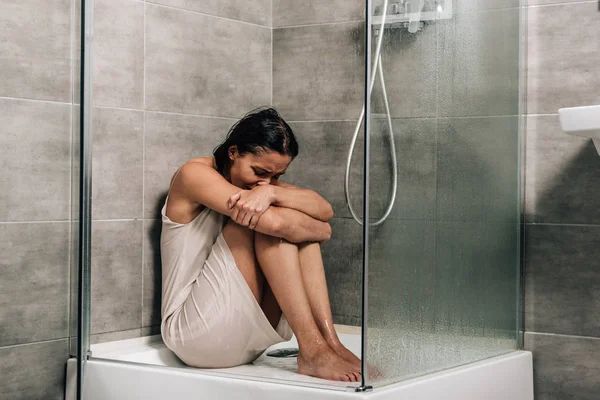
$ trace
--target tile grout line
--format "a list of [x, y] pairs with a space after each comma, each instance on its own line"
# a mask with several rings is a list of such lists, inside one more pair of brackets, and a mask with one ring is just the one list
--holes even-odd
[[45, 100], [37, 99], [25, 98], [6, 96], [0, 96], [0, 100], [7, 100], [20, 101], [33, 102], [48, 103], [53, 104], [70, 106], [74, 104], [72, 96], [70, 100], [66, 102], [62, 101]]
[[[183, 113], [177, 112], [158, 110], [142, 110], [133, 108], [109, 106], [105, 105], [94, 105], [93, 108], [104, 109], [109, 109], [141, 112], [185, 116], [203, 118], [224, 119], [238, 121], [238, 117], [208, 115], [204, 114]], [[463, 116], [403, 116], [393, 117], [392, 120], [417, 119], [433, 119], [437, 118], [444, 119], [477, 119], [492, 118], [517, 117], [520, 115], [514, 114], [507, 114], [505, 115], [485, 115]], [[0, 100], [10, 100], [19, 101], [38, 102], [65, 105], [70, 106], [74, 103], [69, 103], [53, 101], [33, 99], [0, 96]], [[291, 119], [287, 122], [296, 123], [321, 122], [344, 122], [346, 121], [355, 122], [355, 119], [334, 119], [312, 120], [293, 120]], [[536, 116], [558, 116], [558, 112], [554, 114], [526, 114], [525, 117]]]
[[187, 12], [193, 14], [200, 15], [212, 18], [224, 20], [232, 22], [240, 23], [251, 26], [259, 28], [270, 29], [269, 26], [266, 26], [245, 21], [233, 19], [221, 16], [209, 14], [193, 10], [183, 8], [179, 7], [165, 5], [163, 4], [159, 4], [149, 0], [145, 0], [145, 3], [149, 4], [156, 7], [164, 8], [183, 12]]
[[69, 219], [64, 219], [66, 220], [44, 220], [22, 221], [0, 221], [0, 225], [4, 225], [29, 224], [41, 224], [62, 223], [69, 223], [73, 222]]
[[597, 3], [597, 0], [581, 0], [583, 1], [569, 2], [560, 2], [545, 4], [528, 4], [524, 7], [529, 8], [540, 8], [556, 6], [574, 5], [585, 4], [593, 4]]
[[[0, 347], [2, 350], [11, 348], [28, 346], [32, 345], [48, 343], [56, 342], [65, 341], [67, 342], [67, 346], [69, 346], [69, 342], [70, 336], [65, 336], [67, 337], [63, 337], [54, 339], [43, 340], [31, 342], [14, 344], [9, 345], [1, 346]], [[70, 348], [69, 351], [70, 353]]]
[[[490, 115], [474, 116], [450, 116], [438, 117], [432, 116], [396, 117], [392, 117], [392, 121], [401, 120], [441, 120], [439, 119], [448, 120], [477, 119], [489, 119], [512, 118], [519, 118], [519, 115], [516, 114], [512, 115], [496, 115], [488, 116]], [[356, 122], [356, 120], [350, 119], [327, 119], [323, 120], [288, 120], [288, 123], [318, 123], [341, 122]], [[383, 120], [383, 117], [379, 118], [378, 114], [375, 114], [375, 120]]]
[[150, 113], [174, 115], [202, 118], [222, 119], [231, 120], [238, 120], [239, 118], [234, 117], [214, 116], [210, 115], [196, 114], [175, 112], [155, 110], [128, 108], [120, 107], [96, 105], [94, 108], [119, 110]]
[[271, 62], [270, 71], [271, 85], [270, 90], [271, 94], [270, 99], [270, 106], [272, 107], [274, 106], [273, 102], [274, 82], [274, 27], [273, 12], [273, 8], [274, 0], [271, 0], [271, 19], [270, 23], [271, 27], [270, 31], [271, 35], [271, 41], [270, 45], [271, 51]]
[[[156, 110], [144, 110], [133, 108], [108, 106], [102, 105], [94, 105], [93, 108], [102, 109], [120, 110], [138, 112], [163, 114], [172, 115], [177, 115], [190, 117], [203, 118], [221, 119], [237, 121], [239, 117], [219, 116], [200, 114], [184, 113]], [[491, 115], [469, 116], [442, 116], [438, 117], [432, 116], [407, 116], [393, 117], [393, 120], [434, 119], [476, 119], [497, 118], [518, 117], [518, 115], [506, 114], [508, 115]], [[68, 106], [79, 105], [77, 104], [42, 100], [10, 97], [4, 97], [0, 96], [0, 100], [9, 100], [47, 103]], [[294, 120], [290, 119], [288, 122], [293, 123], [316, 123], [339, 122], [355, 122], [355, 119], [334, 119], [312, 120]], [[558, 116], [558, 114], [526, 114], [525, 117], [540, 116]]]
[[[433, 203], [435, 206], [435, 210], [433, 211], [434, 217], [437, 221], [439, 209], [438, 205], [439, 199], [438, 195], [439, 193], [439, 182], [438, 163], [439, 159], [440, 121], [440, 112], [441, 108], [440, 103], [441, 100], [440, 95], [440, 76], [441, 54], [440, 25], [436, 19], [434, 28], [435, 40], [435, 54], [434, 59], [435, 65], [436, 85], [435, 90], [436, 94], [435, 113], [435, 123], [434, 146], [434, 150], [432, 160], [435, 164], [435, 168], [433, 169], [435, 172], [435, 198]], [[433, 251], [437, 252], [438, 243], [437, 238], [437, 234], [435, 234], [433, 240]]]
[[583, 227], [596, 227], [600, 226], [600, 223], [598, 224], [573, 223], [563, 223], [541, 222], [527, 222], [525, 219], [524, 224], [526, 226], [531, 226], [529, 227], [538, 226], [562, 226]]
[[549, 336], [566, 337], [576, 339], [574, 338], [581, 339], [585, 339], [600, 340], [600, 337], [596, 337], [587, 335], [579, 335], [565, 334], [557, 333], [543, 332], [531, 331], [525, 330], [524, 333], [532, 335]]
[[144, 1], [143, 6], [143, 93], [142, 104], [143, 112], [142, 116], [143, 120], [142, 133], [142, 174], [141, 178], [142, 182], [142, 190], [141, 229], [141, 298], [140, 321], [140, 336], [141, 334], [141, 327], [143, 326], [144, 304], [144, 271], [145, 251], [144, 240], [145, 224], [143, 219], [145, 211], [145, 147], [146, 125], [146, 59], [146, 47], [147, 31], [146, 8], [146, 1]]
[[364, 24], [366, 20], [362, 19], [358, 19], [360, 20], [337, 21], [329, 22], [325, 22], [305, 24], [292, 25], [282, 26], [276, 26], [278, 27], [273, 26], [273, 29], [289, 29], [298, 28], [315, 27], [331, 25], [352, 24], [359, 23], [359, 22]]
[[119, 333], [131, 332], [138, 331], [138, 332], [141, 331], [142, 328], [130, 328], [132, 329], [118, 330], [113, 331], [99, 332], [91, 335], [89, 336], [95, 337], [93, 336], [97, 337], [103, 335], [109, 335]]
[[518, 241], [519, 251], [517, 281], [518, 305], [515, 319], [518, 328], [517, 341], [517, 347], [525, 348], [526, 314], [526, 265], [530, 255], [527, 249], [527, 237], [528, 231], [526, 223], [527, 203], [527, 146], [528, 104], [527, 100], [529, 71], [528, 67], [529, 59], [529, 11], [527, 7], [520, 7], [519, 12], [519, 58], [518, 62], [519, 94], [519, 117], [518, 126], [519, 134], [518, 138], [519, 162], [519, 174], [518, 178], [520, 195], [519, 196], [519, 236]]
[[71, 353], [71, 341], [72, 311], [72, 304], [73, 298], [72, 294], [73, 280], [72, 268], [74, 267], [73, 258], [73, 231], [72, 227], [73, 223], [73, 184], [74, 150], [73, 152], [75, 130], [73, 126], [74, 122], [74, 116], [73, 105], [75, 96], [74, 83], [74, 43], [75, 13], [74, 0], [71, 0], [70, 15], [70, 54], [71, 80], [70, 84], [71, 92], [70, 121], [70, 135], [69, 158], [70, 167], [69, 170], [69, 198], [68, 205], [69, 215], [68, 238], [68, 257], [67, 280], [68, 284], [67, 303], [67, 322], [68, 350], [69, 356]]

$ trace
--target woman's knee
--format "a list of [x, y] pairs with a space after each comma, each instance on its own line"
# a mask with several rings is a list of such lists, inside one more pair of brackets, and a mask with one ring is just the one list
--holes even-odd
[[255, 246], [255, 251], [260, 252], [265, 249], [281, 248], [282, 249], [290, 249], [293, 247], [297, 252], [299, 249], [299, 244], [293, 243], [281, 238], [268, 235], [259, 232], [255, 232], [254, 240]]

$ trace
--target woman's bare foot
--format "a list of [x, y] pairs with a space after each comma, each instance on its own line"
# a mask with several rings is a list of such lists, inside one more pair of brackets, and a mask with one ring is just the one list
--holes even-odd
[[345, 360], [326, 345], [319, 349], [315, 349], [308, 354], [300, 352], [297, 360], [299, 373], [324, 379], [351, 382], [356, 382], [360, 381], [360, 368]]
[[[333, 350], [340, 356], [350, 363], [358, 368], [362, 374], [361, 365], [361, 360], [353, 353], [349, 350], [338, 340], [331, 340], [327, 342]], [[378, 369], [369, 363], [367, 367], [369, 375], [369, 379], [382, 379], [383, 375]]]
[[349, 350], [338, 340], [330, 340], [327, 342], [334, 352], [344, 359], [349, 362], [353, 365], [360, 369], [361, 367], [361, 362], [359, 358], [353, 353]]

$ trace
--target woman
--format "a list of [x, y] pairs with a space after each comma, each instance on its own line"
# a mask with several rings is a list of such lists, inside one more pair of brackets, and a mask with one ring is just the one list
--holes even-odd
[[298, 373], [331, 380], [358, 381], [360, 376], [360, 360], [341, 344], [333, 326], [320, 245], [331, 237], [331, 229], [328, 222], [333, 216], [332, 206], [314, 191], [284, 183], [279, 180], [299, 150], [291, 127], [271, 108], [250, 113], [233, 126], [224, 142], [214, 150], [214, 157], [196, 158], [185, 163], [174, 175], [162, 214], [163, 224], [161, 242], [163, 277], [162, 308], [162, 335], [167, 346], [189, 365], [207, 368], [230, 367], [252, 362], [269, 346], [290, 339], [293, 331], [299, 342]]

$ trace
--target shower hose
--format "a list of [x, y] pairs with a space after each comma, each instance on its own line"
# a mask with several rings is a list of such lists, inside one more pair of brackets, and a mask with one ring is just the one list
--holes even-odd
[[[374, 227], [381, 224], [387, 219], [393, 208], [397, 193], [397, 161], [394, 136], [390, 110], [383, 73], [381, 57], [381, 50], [386, 16], [388, 5], [388, 0], [384, 0], [383, 11], [376, 47], [374, 63], [375, 67], [371, 75], [369, 85], [369, 93], [371, 93], [378, 72], [380, 82], [387, 120], [389, 136], [390, 136], [390, 148], [393, 166], [392, 189], [392, 193], [390, 201], [383, 216], [378, 220], [369, 224]], [[351, 203], [349, 185], [349, 179], [351, 162], [356, 142], [365, 114], [365, 105], [364, 103], [355, 128], [347, 159], [344, 184], [344, 188], [347, 205], [353, 217], [358, 223], [362, 225], [362, 220], [358, 217], [353, 208]]]

